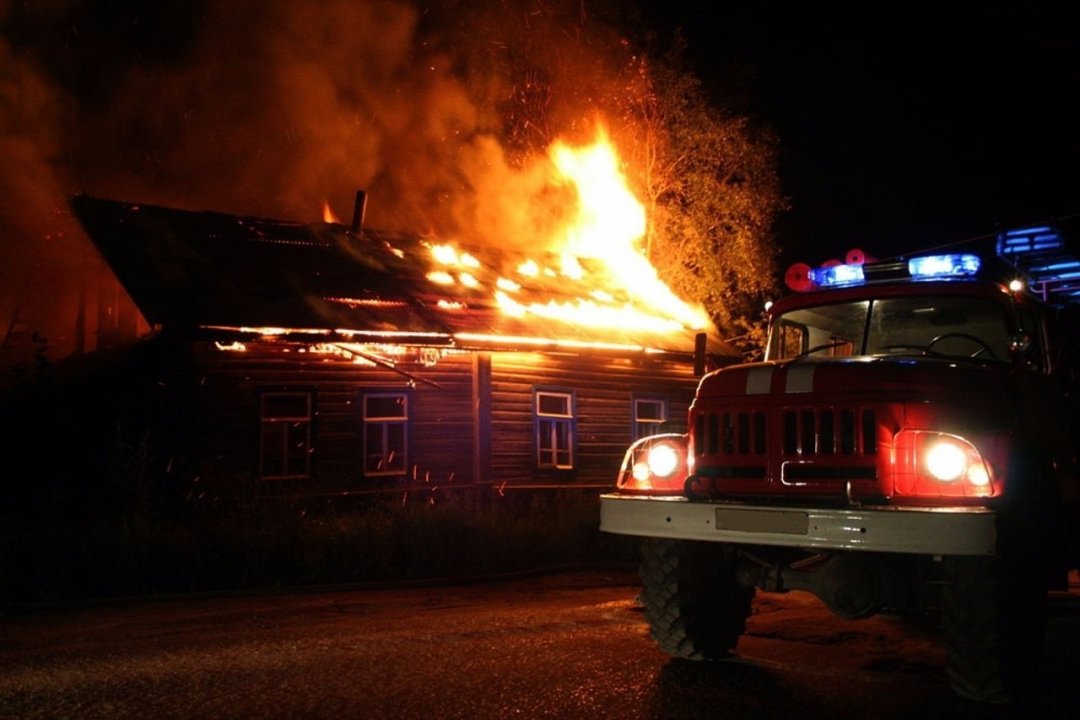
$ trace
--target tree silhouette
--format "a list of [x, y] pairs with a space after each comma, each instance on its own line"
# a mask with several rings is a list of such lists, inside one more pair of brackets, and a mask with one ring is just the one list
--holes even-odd
[[637, 55], [626, 72], [636, 89], [629, 93], [624, 115], [636, 141], [625, 143], [633, 152], [631, 164], [648, 205], [649, 226], [644, 248], [661, 275], [679, 294], [703, 303], [719, 329], [729, 337], [740, 336], [744, 348], [759, 345], [762, 339], [761, 310], [763, 300], [774, 289], [777, 254], [771, 230], [777, 214], [786, 208], [777, 173], [777, 138], [770, 130], [710, 103], [697, 76], [685, 63], [684, 47], [678, 42], [668, 53], [654, 57]]

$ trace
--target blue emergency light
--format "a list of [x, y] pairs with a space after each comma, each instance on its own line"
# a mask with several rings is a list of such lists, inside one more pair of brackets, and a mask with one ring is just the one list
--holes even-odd
[[[983, 264], [979, 256], [969, 253], [937, 254], [879, 262], [866, 259], [860, 251], [851, 251], [846, 265], [835, 261], [815, 269], [803, 263], [795, 263], [787, 271], [784, 282], [797, 293], [811, 290], [848, 287], [878, 282], [910, 280], [963, 280], [978, 277]], [[1047, 224], [1002, 232], [997, 237], [996, 249], [998, 256], [1023, 275], [1030, 290], [1048, 300], [1052, 298], [1075, 302], [1080, 301], [1080, 255], [1073, 250], [1069, 240], [1057, 229]]]
[[848, 286], [862, 284], [865, 280], [862, 264], [837, 264], [831, 266], [818, 268], [811, 270], [810, 276], [814, 286], [823, 288]]
[[792, 289], [800, 292], [816, 288], [823, 289], [858, 286], [868, 282], [889, 279], [909, 278], [915, 280], [940, 280], [968, 278], [978, 275], [981, 263], [977, 255], [966, 254], [945, 254], [922, 256], [903, 262], [831, 264], [814, 269], [799, 263], [788, 269], [787, 283]]
[[945, 254], [941, 255], [932, 255], [913, 258], [908, 261], [908, 272], [913, 279], [939, 279], [969, 277], [977, 275], [981, 264], [978, 256], [971, 254]]

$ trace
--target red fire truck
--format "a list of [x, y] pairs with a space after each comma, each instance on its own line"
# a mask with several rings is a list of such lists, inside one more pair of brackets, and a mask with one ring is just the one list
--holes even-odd
[[691, 660], [726, 656], [742, 635], [755, 592], [812, 591], [838, 616], [855, 619], [877, 614], [940, 614], [951, 685], [963, 698], [1006, 703], [1031, 684], [1041, 648], [1047, 591], [1066, 587], [1069, 572], [1080, 565], [1080, 401], [1080, 259], [1055, 227], [1029, 227], [1000, 234], [989, 253], [950, 253], [865, 263], [855, 250], [847, 263], [789, 269], [787, 281], [796, 292], [769, 307], [769, 338], [763, 361], [722, 368], [703, 376], [689, 412], [688, 433], [648, 437], [629, 447], [614, 491], [601, 497], [601, 531], [642, 537], [641, 595], [653, 639], [670, 655]]

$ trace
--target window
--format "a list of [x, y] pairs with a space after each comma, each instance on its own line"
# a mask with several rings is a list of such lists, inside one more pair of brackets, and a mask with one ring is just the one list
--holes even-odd
[[305, 479], [310, 477], [311, 433], [313, 397], [312, 392], [263, 392], [260, 398], [260, 457], [259, 474], [262, 479]]
[[1009, 362], [1007, 317], [1001, 304], [982, 297], [948, 296], [885, 298], [874, 302], [866, 341], [869, 353], [888, 354], [900, 354], [911, 351], [927, 355]]
[[535, 396], [536, 442], [538, 467], [544, 469], [572, 469], [574, 465], [573, 445], [574, 441], [574, 400], [572, 392], [544, 391], [537, 390]]
[[770, 342], [769, 359], [776, 359], [806, 356], [821, 358], [826, 357], [849, 356], [857, 353], [862, 340], [870, 305], [866, 300], [852, 303], [832, 304], [795, 310], [785, 314], [774, 323], [774, 330]]
[[365, 476], [384, 476], [405, 474], [408, 466], [408, 395], [404, 393], [369, 393], [362, 396], [363, 467]]
[[1000, 303], [987, 297], [955, 295], [915, 295], [793, 309], [774, 320], [767, 355], [768, 360], [805, 357], [820, 358], [856, 355], [927, 356], [988, 361], [1006, 361], [1010, 359], [1005, 308]]
[[668, 419], [668, 403], [666, 399], [656, 398], [634, 397], [633, 402], [633, 440], [638, 439], [663, 432], [664, 426]]

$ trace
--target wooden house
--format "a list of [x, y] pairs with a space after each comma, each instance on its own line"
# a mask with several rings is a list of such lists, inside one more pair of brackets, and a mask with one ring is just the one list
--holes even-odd
[[[381, 232], [363, 227], [364, 197], [359, 192], [353, 223], [299, 223], [175, 209], [77, 196], [71, 205], [88, 234], [171, 356], [168, 409], [167, 453], [181, 455], [205, 483], [252, 478], [264, 493], [340, 494], [439, 486], [489, 486], [493, 488], [610, 487], [627, 446], [635, 438], [661, 431], [684, 432], [689, 401], [703, 370], [737, 359], [735, 351], [708, 334], [661, 323], [640, 330], [617, 320], [604, 329], [552, 317], [551, 308], [599, 309], [556, 273], [514, 274], [528, 259], [517, 253], [440, 245], [436, 239]], [[602, 311], [618, 312], [621, 299], [607, 296]]]

